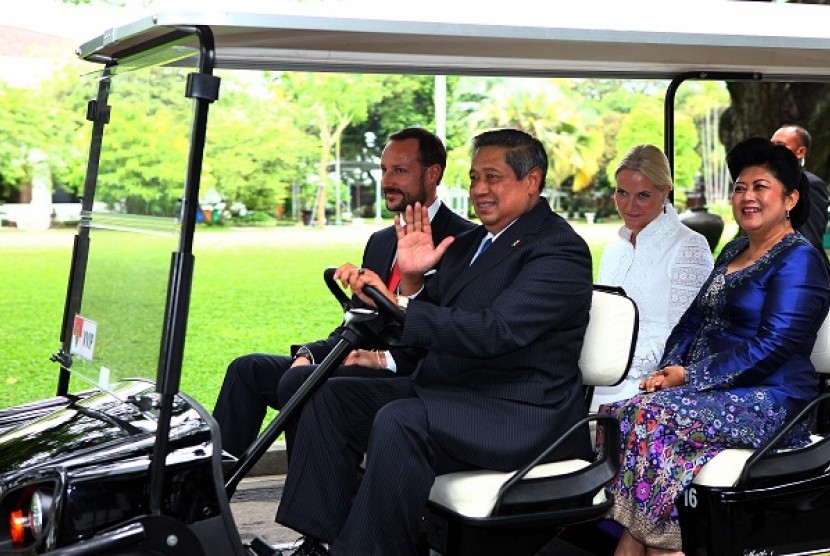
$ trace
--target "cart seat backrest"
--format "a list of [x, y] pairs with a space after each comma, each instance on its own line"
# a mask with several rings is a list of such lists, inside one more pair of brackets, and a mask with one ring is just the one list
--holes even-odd
[[618, 384], [625, 378], [632, 360], [637, 337], [638, 325], [638, 312], [635, 302], [626, 295], [622, 288], [594, 285], [589, 323], [585, 335], [579, 361], [584, 386], [612, 386]]
[[[633, 357], [638, 327], [638, 313], [636, 305], [620, 288], [594, 285], [588, 324], [584, 338], [579, 363], [584, 385], [588, 387], [597, 386], [611, 386], [624, 380]], [[473, 470], [436, 476], [429, 498], [431, 504], [469, 518], [482, 519], [491, 515], [504, 485], [514, 474], [485, 470]], [[576, 514], [603, 506], [605, 492], [601, 488], [616, 471], [616, 463], [613, 471], [597, 485], [593, 483], [600, 474], [591, 475], [593, 469], [603, 466], [604, 456], [601, 461], [593, 466], [590, 461], [578, 459], [538, 464], [527, 473], [526, 478], [536, 482], [536, 488], [544, 479], [562, 476], [576, 484], [584, 485], [585, 493], [597, 494], [589, 507], [575, 509]], [[604, 453], [614, 453], [607, 445]], [[589, 514], [573, 517], [578, 520]]]
[[817, 372], [823, 374], [830, 374], [830, 312], [819, 329], [811, 356], [811, 360]]

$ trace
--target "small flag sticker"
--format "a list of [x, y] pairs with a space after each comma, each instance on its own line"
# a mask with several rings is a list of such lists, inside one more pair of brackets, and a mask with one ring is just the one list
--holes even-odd
[[95, 341], [97, 330], [97, 323], [89, 319], [76, 315], [74, 321], [72, 339], [70, 349], [70, 353], [91, 361], [93, 360]]

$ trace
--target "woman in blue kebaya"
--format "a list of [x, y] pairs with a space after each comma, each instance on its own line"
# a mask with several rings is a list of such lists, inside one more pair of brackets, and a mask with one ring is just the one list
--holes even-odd
[[[808, 181], [803, 179], [799, 162], [787, 148], [763, 139], [749, 139], [735, 146], [726, 157], [734, 185], [731, 202], [734, 217], [746, 234], [726, 245], [698, 295], [669, 336], [660, 366], [640, 384], [644, 392], [600, 409], [617, 415], [622, 425], [621, 470], [611, 485], [616, 499], [611, 517], [625, 528], [615, 555], [682, 554], [676, 502], [701, 467], [724, 448], [760, 446], [790, 417], [817, 395], [817, 376], [809, 358], [818, 331], [830, 306], [830, 283], [820, 254], [796, 229], [808, 215]], [[806, 426], [786, 440], [790, 446], [805, 444], [809, 433]]]

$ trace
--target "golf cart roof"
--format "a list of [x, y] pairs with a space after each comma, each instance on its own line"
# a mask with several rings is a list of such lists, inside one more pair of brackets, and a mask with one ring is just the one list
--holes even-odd
[[209, 26], [216, 43], [215, 68], [444, 74], [580, 76], [667, 79], [689, 72], [757, 72], [772, 80], [830, 79], [830, 6], [726, 1], [632, 3], [628, 2], [576, 2], [567, 7], [515, 0], [500, 15], [496, 24], [490, 11], [448, 1], [429, 9], [430, 1], [413, 11], [419, 19], [408, 19], [394, 3], [333, 2], [281, 6], [279, 13], [241, 13], [226, 11], [175, 11], [159, 13], [109, 30], [78, 48], [78, 55], [88, 61], [111, 64], [194, 27]]

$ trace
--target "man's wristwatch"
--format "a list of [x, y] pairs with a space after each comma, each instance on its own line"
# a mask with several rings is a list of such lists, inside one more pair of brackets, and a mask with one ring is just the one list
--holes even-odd
[[396, 295], [396, 304], [402, 311], [406, 312], [410, 300], [408, 296], [402, 295]]
[[314, 359], [313, 354], [310, 349], [306, 346], [300, 346], [297, 350], [294, 355], [293, 359], [295, 362], [297, 358], [302, 357], [308, 359], [310, 363], [314, 363]]

